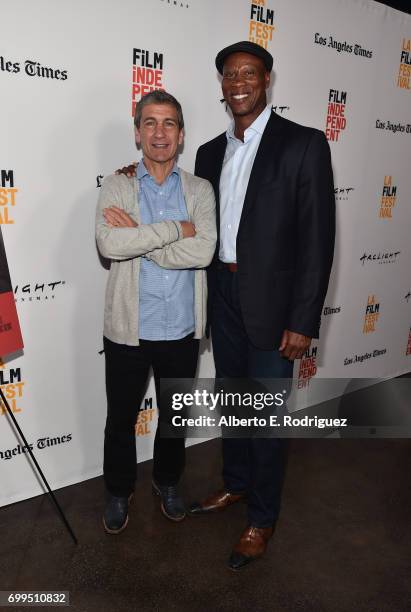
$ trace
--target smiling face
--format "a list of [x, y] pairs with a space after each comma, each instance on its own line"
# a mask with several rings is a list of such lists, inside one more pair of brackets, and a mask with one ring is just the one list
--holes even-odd
[[224, 97], [233, 114], [234, 118], [239, 117], [249, 117], [251, 123], [262, 111], [266, 105], [266, 90], [269, 84], [270, 76], [265, 67], [263, 62], [260, 58], [248, 53], [240, 52], [229, 54], [224, 63], [223, 72], [222, 89]]
[[136, 143], [141, 145], [145, 159], [155, 163], [167, 163], [176, 158], [178, 146], [183, 143], [183, 130], [179, 128], [178, 117], [176, 108], [170, 104], [158, 104], [152, 103], [143, 107], [139, 128], [135, 128]]

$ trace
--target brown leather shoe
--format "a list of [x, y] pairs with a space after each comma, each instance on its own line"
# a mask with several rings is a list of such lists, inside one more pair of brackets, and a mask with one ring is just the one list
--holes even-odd
[[241, 536], [239, 541], [231, 553], [228, 564], [230, 569], [237, 570], [243, 567], [264, 554], [266, 550], [267, 544], [274, 531], [274, 527], [260, 528], [248, 526]]
[[188, 512], [191, 515], [198, 515], [220, 511], [237, 502], [244, 498], [245, 493], [237, 493], [239, 494], [230, 493], [225, 490], [219, 490], [208, 497], [202, 502], [192, 504]]

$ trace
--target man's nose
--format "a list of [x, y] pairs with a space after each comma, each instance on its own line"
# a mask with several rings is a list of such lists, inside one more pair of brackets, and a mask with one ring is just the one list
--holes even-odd
[[155, 136], [158, 138], [161, 138], [165, 136], [165, 132], [164, 127], [162, 124], [158, 123], [156, 126], [155, 132]]
[[233, 84], [243, 84], [244, 80], [245, 80], [244, 76], [241, 72], [237, 71], [234, 75], [232, 81]]

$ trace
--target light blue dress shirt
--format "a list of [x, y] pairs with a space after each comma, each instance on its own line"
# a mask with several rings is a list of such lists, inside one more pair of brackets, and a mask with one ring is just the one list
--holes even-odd
[[234, 121], [226, 131], [227, 145], [220, 180], [220, 239], [219, 260], [228, 263], [236, 263], [236, 239], [245, 197], [254, 161], [263, 133], [271, 114], [271, 106], [267, 105], [266, 107], [249, 127], [244, 131], [244, 142], [234, 136]]
[[[180, 339], [193, 332], [195, 328], [194, 309], [194, 270], [171, 270], [162, 268], [152, 261], [142, 257], [140, 268], [139, 291], [139, 338], [147, 340], [175, 340]], [[139, 183], [139, 198], [140, 216], [142, 224], [149, 224], [167, 220], [189, 221], [178, 168], [176, 164], [164, 183], [160, 185], [149, 174], [142, 160], [138, 165], [136, 179]]]

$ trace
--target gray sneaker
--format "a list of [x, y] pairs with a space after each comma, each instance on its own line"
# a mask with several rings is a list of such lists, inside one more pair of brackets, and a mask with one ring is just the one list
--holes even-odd
[[117, 497], [110, 494], [103, 516], [103, 523], [105, 531], [110, 534], [120, 534], [127, 526], [129, 518], [128, 515], [128, 508], [133, 496], [132, 494], [128, 497]]
[[178, 495], [176, 486], [162, 485], [157, 484], [153, 478], [152, 483], [152, 489], [153, 493], [161, 498], [161, 512], [169, 519], [176, 522], [182, 521], [186, 515], [186, 510], [182, 498]]

